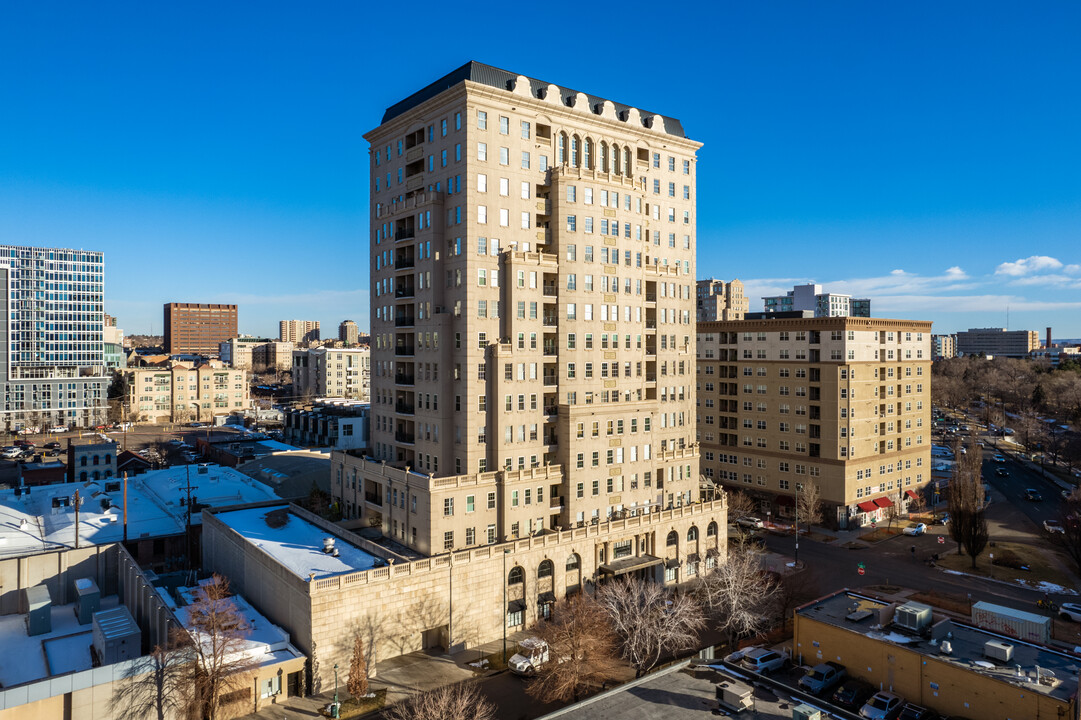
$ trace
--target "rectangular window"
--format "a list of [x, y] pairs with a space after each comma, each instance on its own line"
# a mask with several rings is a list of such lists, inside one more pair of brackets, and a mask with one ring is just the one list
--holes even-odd
[[477, 112], [477, 128], [483, 130], [487, 129], [487, 112], [479, 110]]
[[487, 147], [486, 143], [478, 142], [477, 149], [477, 159], [480, 161], [487, 161]]

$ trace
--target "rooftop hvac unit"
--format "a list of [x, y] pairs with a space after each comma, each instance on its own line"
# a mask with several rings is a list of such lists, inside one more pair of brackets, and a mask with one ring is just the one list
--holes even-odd
[[911, 632], [920, 633], [932, 623], [932, 608], [925, 604], [914, 602], [908, 602], [895, 609], [893, 624]]
[[27, 621], [27, 631], [30, 636], [45, 634], [51, 631], [51, 596], [46, 585], [38, 585], [23, 589], [28, 607]]
[[141, 653], [141, 632], [127, 608], [122, 605], [112, 609], [94, 614], [92, 632], [94, 649], [102, 665], [106, 665], [139, 657]]
[[993, 660], [1005, 663], [1011, 661], [1014, 647], [1012, 644], [1000, 641], [992, 640], [984, 643], [984, 656]]
[[804, 703], [792, 708], [792, 720], [821, 720], [821, 710]]
[[940, 645], [940, 653], [944, 655], [952, 655], [952, 642], [945, 640], [943, 640]]
[[100, 591], [94, 580], [90, 578], [80, 578], [75, 581], [76, 604], [75, 609], [77, 620], [83, 625], [91, 624], [93, 615], [100, 610]]

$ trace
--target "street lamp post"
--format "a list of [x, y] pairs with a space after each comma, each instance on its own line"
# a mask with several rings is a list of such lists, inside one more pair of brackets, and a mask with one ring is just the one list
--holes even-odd
[[503, 587], [503, 603], [502, 614], [503, 636], [503, 664], [506, 665], [506, 634], [507, 612], [507, 582], [506, 559], [510, 549], [504, 549], [503, 558], [503, 577], [502, 581]]
[[334, 663], [335, 689], [333, 702], [332, 715], [333, 718], [340, 718], [340, 709], [338, 691], [338, 664]]
[[796, 481], [795, 486], [795, 538], [794, 561], [794, 566], [798, 568], [799, 533], [799, 507], [798, 503], [800, 483]]

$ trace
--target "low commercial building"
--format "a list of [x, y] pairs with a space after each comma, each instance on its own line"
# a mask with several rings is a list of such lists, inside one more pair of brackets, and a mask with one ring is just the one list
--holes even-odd
[[285, 441], [303, 447], [331, 448], [337, 450], [362, 450], [368, 447], [371, 403], [351, 400], [319, 398], [313, 403], [283, 410], [283, 431]]
[[91, 440], [87, 441], [83, 438], [73, 438], [68, 441], [67, 454], [67, 481], [72, 482], [85, 482], [89, 480], [96, 480], [112, 478], [117, 476], [117, 456], [120, 451], [118, 443], [112, 440]]
[[[333, 665], [349, 666], [353, 633], [361, 632], [371, 641], [370, 664], [410, 652], [438, 647], [455, 651], [496, 640], [506, 632], [522, 631], [549, 614], [556, 600], [579, 592], [590, 592], [603, 580], [632, 573], [670, 586], [696, 575], [700, 567], [709, 567], [726, 557], [726, 508], [722, 500], [521, 538], [428, 557], [393, 550], [394, 544], [375, 544], [295, 506], [272, 504], [204, 512], [203, 568], [231, 577], [234, 587], [274, 623], [282, 625], [311, 660], [314, 692], [325, 692], [333, 681]], [[486, 504], [478, 494], [470, 510], [463, 485], [459, 516], [484, 513]], [[412, 506], [412, 497], [404, 484], [390, 499], [400, 498], [402, 510]]]
[[1026, 358], [1032, 351], [1040, 348], [1039, 332], [1035, 331], [1009, 331], [1004, 328], [975, 328], [956, 333], [956, 353], [963, 356], [982, 354], [988, 356]]
[[192, 535], [192, 551], [197, 552], [202, 508], [278, 499], [271, 487], [229, 468], [203, 465], [199, 466], [179, 466], [145, 473], [135, 478], [114, 477], [95, 481], [55, 484], [39, 487], [24, 486], [0, 491], [0, 557], [24, 557], [62, 548], [123, 543], [140, 563], [163, 571], [181, 566], [188, 546], [185, 538], [189, 506], [192, 510], [190, 521], [195, 530]]
[[133, 418], [154, 423], [199, 421], [210, 422], [216, 416], [227, 415], [247, 409], [251, 403], [245, 370], [229, 368], [219, 361], [211, 361], [200, 364], [174, 361], [166, 368], [130, 368], [126, 371], [129, 387], [129, 402]]
[[795, 657], [806, 666], [831, 660], [846, 666], [848, 674], [941, 714], [974, 718], [1075, 718], [1077, 711], [1078, 669], [1081, 665], [1081, 656], [988, 630], [951, 618], [924, 604], [889, 602], [844, 590], [799, 607], [795, 612], [794, 641]]
[[[187, 608], [194, 599], [191, 589], [181, 588], [174, 592], [154, 585], [156, 575], [144, 573], [120, 544], [45, 552], [20, 559], [0, 559], [0, 647], [4, 647], [4, 658], [0, 660], [0, 716], [6, 720], [53, 720], [58, 717], [85, 720], [113, 720], [117, 711], [113, 704], [114, 691], [130, 682], [152, 684], [153, 659], [147, 655], [156, 646], [167, 646], [171, 633], [182, 627], [193, 633]], [[258, 613], [243, 597], [234, 596], [231, 601], [249, 629], [238, 648], [252, 663], [252, 669], [234, 680], [225, 710], [232, 716], [249, 714], [272, 699], [302, 693], [306, 658], [290, 643], [288, 634]], [[168, 711], [167, 720], [181, 720], [180, 714]]]

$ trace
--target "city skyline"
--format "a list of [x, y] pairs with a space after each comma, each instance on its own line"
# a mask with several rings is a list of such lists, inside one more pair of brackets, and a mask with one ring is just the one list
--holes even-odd
[[[806, 282], [873, 300], [873, 315], [933, 321], [936, 334], [974, 327], [1053, 328], [1055, 337], [1081, 337], [1081, 182], [1074, 171], [1081, 156], [1081, 100], [1067, 91], [1081, 79], [1081, 64], [1071, 44], [1081, 23], [1081, 8], [1064, 2], [1023, 11], [998, 3], [887, 8], [858, 5], [703, 8], [661, 63], [648, 57], [617, 71], [604, 44], [584, 48], [576, 37], [554, 37], [530, 44], [507, 38], [504, 18], [477, 18], [460, 28], [433, 6], [412, 31], [456, 37], [439, 62], [377, 57], [365, 48], [373, 27], [394, 27], [395, 10], [331, 5], [297, 15], [286, 5], [217, 8], [67, 7], [62, 14], [32, 6], [7, 9], [0, 49], [10, 110], [0, 121], [0, 236], [8, 243], [98, 249], [106, 254], [106, 309], [128, 333], [161, 332], [161, 306], [170, 301], [238, 304], [242, 333], [272, 336], [279, 320], [306, 316], [333, 327], [347, 317], [369, 327], [367, 145], [360, 136], [378, 125], [383, 109], [470, 59], [673, 115], [703, 144], [698, 163], [698, 278], [743, 279], [751, 311], [761, 310], [761, 298]], [[639, 13], [627, 12], [604, 34], [614, 40], [642, 35]]]

